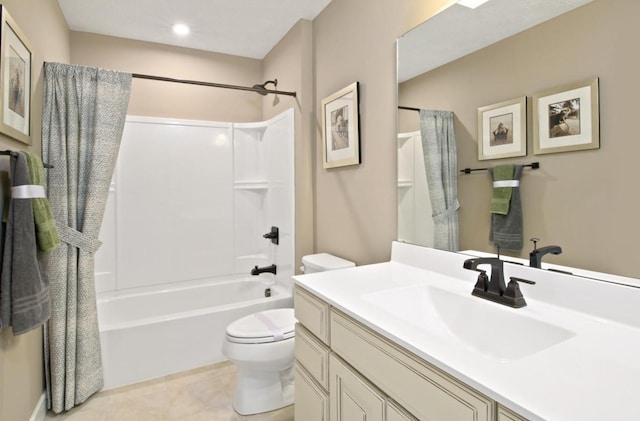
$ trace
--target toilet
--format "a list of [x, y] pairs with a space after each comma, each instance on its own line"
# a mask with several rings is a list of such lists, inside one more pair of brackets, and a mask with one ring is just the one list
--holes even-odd
[[[294, 361], [295, 318], [293, 308], [283, 308], [262, 311], [248, 315], [236, 320], [227, 326], [225, 338], [222, 347], [223, 354], [237, 366], [236, 386], [233, 401], [234, 410], [242, 415], [250, 415], [274, 410], [293, 404], [294, 398], [293, 367]], [[304, 256], [302, 271], [306, 274], [356, 266], [353, 262], [325, 253]]]

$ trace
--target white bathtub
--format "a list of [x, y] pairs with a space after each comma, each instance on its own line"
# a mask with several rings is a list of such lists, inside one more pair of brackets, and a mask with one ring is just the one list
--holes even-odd
[[[164, 286], [108, 293], [98, 297], [98, 311], [105, 382], [105, 390], [159, 377], [226, 360], [220, 351], [227, 324], [238, 318], [256, 311], [293, 306], [292, 294], [289, 289], [261, 277], [243, 277], [238, 279], [222, 280], [218, 279], [184, 283], [179, 286]], [[271, 297], [265, 297], [265, 291], [269, 287]]]

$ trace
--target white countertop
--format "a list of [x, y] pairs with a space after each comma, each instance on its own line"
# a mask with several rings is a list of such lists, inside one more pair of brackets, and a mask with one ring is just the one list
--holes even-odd
[[[569, 337], [545, 349], [525, 355], [488, 353], [461, 340], [442, 327], [434, 328], [424, 321], [407, 322], [406, 309], [399, 305], [396, 310], [379, 306], [370, 298], [383, 291], [399, 291], [416, 286], [429, 286], [441, 288], [464, 297], [470, 296], [477, 273], [462, 268], [462, 263], [468, 256], [393, 242], [392, 261], [383, 263], [334, 271], [295, 276], [296, 283], [362, 323], [512, 410], [532, 420], [625, 420], [640, 419], [640, 412], [635, 401], [640, 395], [640, 314], [640, 289], [513, 265], [505, 265], [505, 278], [517, 276], [537, 281], [536, 285], [520, 285], [528, 305], [520, 309], [514, 309], [476, 297], [470, 297], [481, 305], [491, 306], [490, 312], [506, 319], [522, 316], [560, 327], [572, 333]], [[504, 331], [507, 341], [515, 333]]]

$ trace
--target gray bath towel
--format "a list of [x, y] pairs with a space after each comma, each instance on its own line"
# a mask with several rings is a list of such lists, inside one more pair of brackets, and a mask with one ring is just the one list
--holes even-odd
[[[0, 171], [0, 214], [2, 215], [0, 223], [0, 276], [1, 274], [2, 262], [3, 258], [6, 227], [6, 223], [8, 219], [10, 199], [10, 182], [9, 173], [6, 171]], [[0, 303], [2, 298], [2, 283], [0, 283]], [[2, 326], [0, 318], [0, 327]]]
[[[508, 212], [506, 215], [491, 213], [491, 220], [490, 239], [496, 247], [500, 247], [501, 250], [512, 251], [521, 251], [523, 244], [523, 225], [522, 210], [519, 187], [512, 187], [511, 199]], [[523, 166], [515, 164], [513, 180], [520, 180], [522, 174]], [[491, 176], [493, 170], [489, 169]]]
[[[6, 228], [3, 254], [2, 269], [0, 276], [0, 329], [12, 325], [14, 335], [23, 334], [43, 324], [50, 317], [50, 304], [48, 282], [40, 269], [36, 239], [36, 230], [32, 203], [32, 199], [18, 199], [14, 198], [10, 201], [8, 218]], [[12, 186], [31, 185], [27, 164], [27, 159], [24, 153], [18, 153], [16, 158], [11, 160], [11, 180]]]

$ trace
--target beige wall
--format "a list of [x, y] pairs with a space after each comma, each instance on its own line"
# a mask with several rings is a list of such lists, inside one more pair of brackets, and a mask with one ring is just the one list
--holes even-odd
[[[262, 80], [262, 64], [259, 60], [177, 47], [73, 31], [71, 35], [71, 63], [80, 65], [93, 66], [127, 72], [174, 78], [243, 86], [250, 86]], [[217, 121], [251, 122], [260, 120], [262, 115], [262, 97], [251, 92], [140, 79], [133, 79], [128, 114], [134, 115]]]
[[[634, 53], [640, 34], [637, 18], [640, 14], [640, 2], [633, 0], [610, 0], [595, 2], [403, 84], [400, 103], [410, 106], [454, 110], [460, 167], [485, 167], [509, 162], [524, 163], [539, 161], [542, 169], [524, 172], [521, 190], [524, 216], [524, 240], [539, 236], [542, 245], [557, 244], [563, 246], [563, 255], [544, 258], [551, 262], [640, 278], [640, 269], [635, 263], [640, 226], [636, 223], [639, 205], [635, 171], [640, 148], [633, 122], [636, 118], [639, 57]], [[533, 156], [531, 129], [531, 102], [529, 102], [529, 154], [526, 158], [492, 161], [477, 161], [477, 108], [520, 96], [531, 96], [535, 92], [595, 77], [600, 77], [600, 102], [601, 148], [597, 150]], [[488, 240], [490, 184], [487, 173], [459, 177], [461, 248], [495, 251]], [[522, 254], [527, 256], [532, 247], [526, 243]]]
[[[41, 150], [41, 124], [43, 80], [42, 73], [43, 61], [68, 62], [70, 57], [69, 48], [69, 31], [57, 3], [53, 1], [29, 0], [4, 0], [2, 3], [30, 42], [33, 50], [32, 69], [32, 146], [28, 146], [0, 134], [0, 150], [28, 150], [39, 154]], [[38, 329], [23, 335], [14, 337], [10, 328], [0, 331], [0, 420], [28, 420], [32, 413], [44, 389], [42, 346], [42, 329]]]
[[302, 256], [314, 252], [314, 205], [313, 182], [314, 157], [313, 144], [313, 106], [314, 102], [313, 79], [313, 56], [312, 52], [313, 26], [312, 21], [300, 20], [263, 60], [263, 80], [278, 79], [278, 90], [297, 92], [296, 98], [268, 95], [263, 98], [263, 119], [268, 119], [291, 107], [295, 110], [295, 153], [294, 157], [295, 173], [295, 249], [294, 271], [298, 272]]
[[[396, 59], [395, 39], [440, 9], [450, 1], [379, 0], [374, 2], [367, 0], [333, 0], [314, 21], [316, 100], [316, 250], [336, 254], [360, 264], [379, 262], [389, 260], [391, 241], [396, 238]], [[319, 101], [355, 81], [360, 81], [360, 140], [362, 165], [325, 170], [322, 165]]]

